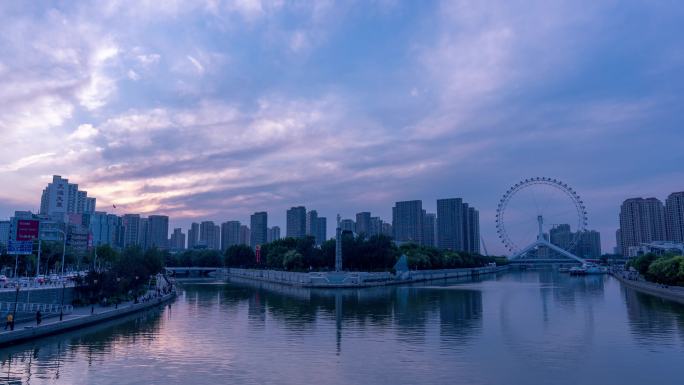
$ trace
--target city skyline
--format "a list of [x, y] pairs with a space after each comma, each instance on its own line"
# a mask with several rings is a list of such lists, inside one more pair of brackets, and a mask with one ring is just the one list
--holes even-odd
[[[450, 2], [303, 3], [294, 8], [264, 1], [186, 2], [170, 4], [62, 3], [47, 7], [12, 2], [0, 5], [2, 23], [0, 77], [5, 89], [0, 95], [1, 179], [8, 188], [0, 191], [0, 218], [9, 218], [17, 210], [39, 211], [40, 191], [55, 173], [76, 181], [107, 212], [169, 215], [169, 227], [187, 229], [192, 222], [238, 220], [247, 224], [252, 213], [267, 209], [270, 222], [284, 228], [286, 208], [298, 205], [315, 208], [321, 217], [352, 217], [359, 212], [371, 212], [388, 222], [393, 202], [420, 199], [428, 212], [436, 212], [435, 200], [459, 196], [479, 209], [481, 230], [491, 253], [503, 253], [494, 228], [496, 202], [511, 184], [533, 175], [566, 179], [582, 196], [588, 208], [589, 227], [601, 232], [604, 252], [613, 249], [621, 201], [635, 197], [666, 199], [670, 192], [682, 191], [681, 96], [684, 42], [679, 38], [683, 8], [634, 3], [604, 4], [506, 2], [501, 4]], [[35, 37], [31, 44], [17, 44], [28, 35]]]

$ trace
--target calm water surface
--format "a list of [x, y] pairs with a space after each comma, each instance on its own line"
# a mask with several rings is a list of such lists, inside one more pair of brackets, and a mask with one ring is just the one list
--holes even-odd
[[422, 285], [339, 291], [312, 290], [246, 282], [186, 284], [179, 298], [170, 307], [80, 331], [0, 350], [0, 384], [310, 384], [660, 384], [684, 384], [684, 307], [627, 290], [611, 277], [571, 277], [548, 271], [514, 272], [476, 282], [444, 281]]

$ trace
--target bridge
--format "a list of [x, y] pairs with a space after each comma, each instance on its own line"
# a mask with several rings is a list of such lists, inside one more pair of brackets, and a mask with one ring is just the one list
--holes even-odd
[[214, 273], [219, 270], [224, 268], [222, 267], [165, 267], [166, 273], [172, 276], [204, 277], [209, 276], [210, 273]]
[[[537, 239], [531, 244], [508, 259], [513, 263], [579, 263], [583, 265], [587, 263], [587, 260], [579, 257], [551, 243], [544, 237], [543, 230], [543, 219], [541, 215], [537, 216], [538, 224], [538, 231]], [[567, 258], [556, 258], [552, 259], [536, 258], [526, 258], [529, 252], [530, 252], [540, 247], [545, 247]], [[543, 260], [548, 262], [542, 262]]]

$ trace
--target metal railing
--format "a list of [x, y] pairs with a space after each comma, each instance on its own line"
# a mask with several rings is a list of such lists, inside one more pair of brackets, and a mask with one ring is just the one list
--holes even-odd
[[[36, 303], [28, 303], [20, 302], [16, 304], [16, 312], [35, 312], [39, 310], [43, 313], [52, 313], [59, 314], [63, 309], [63, 314], [70, 314], [73, 310], [73, 306], [71, 305], [50, 304]], [[13, 312], [15, 311], [15, 302], [0, 302], [0, 313]]]

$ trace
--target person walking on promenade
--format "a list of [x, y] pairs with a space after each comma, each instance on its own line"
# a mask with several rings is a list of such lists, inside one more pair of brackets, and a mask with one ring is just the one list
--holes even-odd
[[41, 324], [42, 320], [42, 315], [40, 311], [41, 310], [37, 310], [36, 315], [36, 322], [38, 327]]
[[12, 313], [8, 313], [6, 320], [5, 331], [9, 327], [11, 331], [14, 330], [14, 317]]

